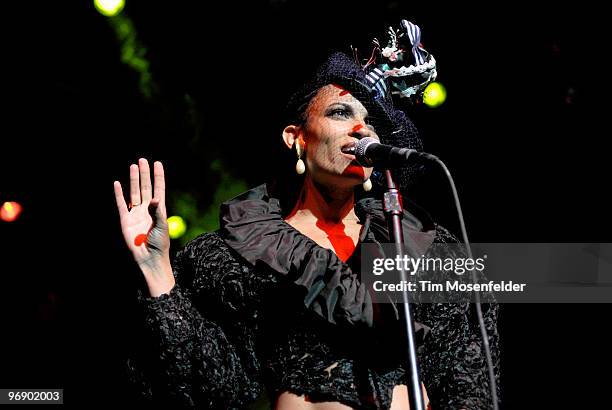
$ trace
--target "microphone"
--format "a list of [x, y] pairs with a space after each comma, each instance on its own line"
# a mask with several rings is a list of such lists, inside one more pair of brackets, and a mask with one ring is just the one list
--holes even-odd
[[408, 148], [400, 148], [380, 143], [375, 139], [371, 137], [364, 137], [357, 142], [352, 148], [346, 149], [346, 153], [355, 154], [356, 161], [361, 165], [365, 167], [374, 167], [389, 168], [405, 166], [410, 155], [417, 156], [434, 160], [438, 158], [431, 154], [421, 152]]

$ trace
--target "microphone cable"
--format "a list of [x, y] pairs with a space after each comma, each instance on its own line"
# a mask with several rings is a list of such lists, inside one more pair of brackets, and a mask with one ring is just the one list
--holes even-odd
[[[476, 309], [486, 360], [490, 382], [489, 384], [494, 410], [499, 410], [497, 390], [497, 384], [494, 371], [488, 335], [484, 321], [481, 304], [480, 296], [479, 292], [474, 292]], [[463, 215], [456, 187], [454, 181], [450, 172], [444, 163], [436, 156], [428, 153], [425, 157], [435, 162], [443, 169], [452, 189], [454, 200], [460, 224], [462, 237], [466, 247], [469, 259], [473, 259], [472, 252], [466, 229]], [[476, 271], [472, 270], [472, 279], [474, 283], [477, 283]], [[409, 150], [412, 151], [406, 156], [406, 160], [414, 151], [415, 150]]]

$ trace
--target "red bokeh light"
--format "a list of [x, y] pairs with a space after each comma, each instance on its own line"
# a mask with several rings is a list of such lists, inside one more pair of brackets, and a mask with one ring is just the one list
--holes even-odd
[[15, 202], [4, 202], [0, 208], [0, 219], [6, 222], [13, 222], [18, 218], [22, 211], [22, 207], [19, 203]]

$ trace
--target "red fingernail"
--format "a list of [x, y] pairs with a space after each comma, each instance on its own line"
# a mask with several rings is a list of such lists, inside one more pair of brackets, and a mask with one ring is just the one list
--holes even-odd
[[357, 125], [354, 127], [353, 127], [352, 131], [355, 132], [359, 131], [362, 127], [363, 129], [363, 124], [359, 124]]

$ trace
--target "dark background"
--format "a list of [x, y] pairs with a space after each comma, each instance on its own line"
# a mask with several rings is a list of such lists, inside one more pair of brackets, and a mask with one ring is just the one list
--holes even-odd
[[[385, 38], [386, 28], [405, 17], [423, 28], [422, 43], [437, 59], [439, 79], [448, 89], [447, 103], [434, 110], [421, 105], [407, 109], [423, 136], [426, 150], [441, 157], [452, 171], [459, 189], [470, 238], [473, 242], [610, 242], [607, 166], [607, 75], [604, 61], [607, 50], [602, 11], [582, 2], [568, 6], [507, 3], [484, 6], [448, 6], [410, 2], [338, 2], [279, 0], [253, 3], [128, 2], [123, 14], [131, 19], [150, 66], [155, 91], [149, 99], [140, 92], [138, 74], [120, 60], [120, 44], [110, 22], [87, 2], [22, 3], [18, 9], [4, 9], [1, 143], [0, 148], [0, 201], [15, 200], [25, 206], [21, 218], [13, 223], [0, 223], [0, 280], [2, 315], [0, 382], [2, 388], [65, 388], [65, 402], [94, 401], [110, 404], [128, 398], [122, 368], [132, 336], [132, 313], [139, 274], [123, 245], [112, 189], [114, 179], [126, 184], [129, 164], [141, 157], [165, 162], [168, 189], [192, 193], [203, 208], [209, 205], [220, 180], [209, 164], [219, 157], [228, 173], [252, 187], [277, 172], [292, 172], [291, 164], [280, 170], [282, 109], [288, 95], [329, 51], [354, 45], [368, 55], [371, 37]], [[609, 305], [503, 305], [498, 326], [502, 342], [503, 408], [603, 408], [610, 357], [605, 335], [611, 310]], [[414, 190], [414, 200], [425, 206], [440, 223], [459, 233], [448, 189], [440, 175], [433, 171]]]

